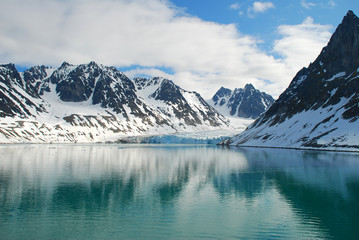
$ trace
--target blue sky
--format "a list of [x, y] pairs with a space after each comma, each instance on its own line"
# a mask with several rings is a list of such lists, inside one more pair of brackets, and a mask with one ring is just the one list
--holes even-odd
[[222, 86], [232, 89], [242, 87], [247, 83], [252, 83], [255, 87], [276, 97], [286, 88], [297, 71], [314, 60], [348, 10], [353, 10], [357, 15], [359, 4], [354, 0], [289, 0], [285, 1], [221, 0], [77, 0], [70, 1], [58, 0], [45, 1], [38, 0], [2, 0], [0, 11], [0, 55], [1, 63], [13, 62], [21, 69], [36, 65], [59, 67], [64, 60], [73, 64], [81, 64], [93, 61], [106, 65], [114, 66], [123, 71], [130, 77], [141, 76], [161, 76], [169, 78], [184, 89], [197, 91], [205, 98], [209, 98]]
[[[327, 25], [329, 24], [335, 27], [339, 24], [348, 10], [359, 10], [359, 4], [354, 0], [329, 0], [325, 1], [319, 0], [311, 0], [306, 1], [302, 0], [259, 1], [247, 0], [236, 1], [228, 0], [197, 0], [193, 1], [189, 0], [173, 0], [172, 3], [181, 8], [187, 13], [207, 21], [211, 21], [224, 24], [229, 24], [234, 23], [241, 33], [258, 37], [264, 41], [262, 45], [266, 50], [271, 50], [271, 44], [278, 36], [276, 31], [277, 27], [283, 24], [290, 25], [300, 24], [307, 16], [312, 17], [317, 24]], [[268, 7], [263, 9], [263, 12], [252, 12], [254, 2], [268, 3], [272, 3], [272, 6], [267, 4]]]

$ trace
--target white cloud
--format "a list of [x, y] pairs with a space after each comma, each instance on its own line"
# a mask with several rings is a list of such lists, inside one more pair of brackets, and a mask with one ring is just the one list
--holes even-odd
[[278, 27], [278, 33], [283, 37], [274, 43], [274, 51], [281, 56], [286, 63], [287, 67], [294, 70], [306, 66], [318, 56], [321, 50], [327, 43], [331, 35], [330, 31], [332, 27], [329, 25], [325, 25], [315, 24], [311, 17], [307, 17], [301, 24], [297, 25], [283, 25]]
[[333, 9], [336, 5], [336, 3], [332, 0], [326, 2], [324, 1], [320, 3], [317, 3], [309, 2], [306, 0], [301, 0], [301, 6], [307, 9], [313, 9], [311, 8], [317, 7], [325, 9], [329, 8]]
[[327, 3], [330, 8], [334, 8], [336, 5], [337, 4], [333, 1], [328, 1], [328, 3]]
[[141, 76], [146, 77], [163, 77], [169, 79], [173, 79], [174, 77], [174, 75], [172, 75], [161, 70], [156, 68], [150, 68], [138, 67], [124, 72], [126, 76], [132, 79], [135, 77]]
[[309, 9], [316, 6], [316, 4], [311, 2], [307, 2], [306, 0], [302, 0], [301, 2], [301, 6], [307, 9]]
[[[235, 4], [230, 5], [230, 9], [235, 10], [239, 10], [241, 7], [242, 6], [238, 3], [233, 3]], [[238, 15], [244, 15], [244, 12], [242, 11], [238, 11]]]
[[[73, 1], [55, 0], [51, 1], [35, 0], [31, 1], [21, 0], [2, 0], [0, 11], [0, 58], [4, 63], [9, 62], [24, 65], [37, 65], [41, 64], [59, 66], [65, 60], [74, 64], [86, 63], [93, 60], [103, 64], [123, 67], [135, 65], [144, 66], [125, 72], [131, 76], [140, 74], [169, 77], [182, 87], [189, 90], [196, 90], [206, 98], [211, 97], [221, 85], [229, 88], [242, 87], [249, 82], [261, 90], [277, 96], [287, 87], [294, 74], [307, 62], [313, 60], [320, 49], [328, 37], [328, 28], [308, 21], [296, 26], [281, 26], [278, 32], [284, 37], [276, 42], [274, 49], [284, 59], [277, 59], [260, 50], [257, 46], [258, 40], [250, 36], [241, 34], [234, 24], [227, 25], [204, 21], [198, 18], [189, 16], [177, 9], [165, 0], [101, 0], [81, 0]], [[161, 68], [170, 68], [173, 74], [164, 73]]]
[[256, 14], [261, 13], [263, 13], [270, 9], [275, 7], [275, 5], [271, 2], [261, 2], [255, 1], [257, 2], [253, 2], [253, 5], [249, 7], [248, 6], [247, 13], [250, 18], [255, 18]]
[[271, 2], [254, 2], [252, 7], [252, 11], [255, 13], [262, 13], [268, 10], [269, 9], [274, 8], [274, 4]]
[[230, 8], [236, 10], [240, 9], [240, 4], [239, 3], [235, 3], [231, 5], [230, 4]]

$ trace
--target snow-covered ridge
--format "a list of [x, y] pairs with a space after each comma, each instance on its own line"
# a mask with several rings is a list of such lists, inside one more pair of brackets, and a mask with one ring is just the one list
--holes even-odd
[[[174, 84], [171, 80], [162, 78], [140, 79], [131, 80], [121, 72], [114, 68], [105, 66], [92, 62], [88, 64], [74, 65], [64, 62], [57, 70], [42, 66], [33, 67], [19, 74], [13, 64], [0, 66], [0, 143], [23, 142], [39, 143], [44, 142], [114, 142], [124, 137], [144, 135], [172, 134], [203, 131], [234, 130], [229, 121], [204, 101], [198, 93], [184, 90]], [[245, 128], [249, 123], [244, 121], [240, 128]]]

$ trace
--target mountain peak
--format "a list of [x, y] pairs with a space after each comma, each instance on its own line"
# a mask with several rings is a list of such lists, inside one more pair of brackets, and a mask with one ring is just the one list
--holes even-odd
[[[229, 98], [231, 96], [232, 92], [233, 91], [227, 88], [225, 88], [222, 86], [214, 95], [212, 98], [212, 100], [215, 104], [215, 105], [219, 104], [221, 107], [226, 101], [222, 98]], [[221, 98], [221, 102], [220, 100]]]
[[13, 63], [10, 63], [6, 64], [1, 64], [0, 67], [2, 67], [10, 69], [13, 71], [17, 70], [16, 69], [15, 64]]
[[355, 15], [353, 11], [349, 10], [345, 16], [344, 17], [341, 23], [338, 27], [336, 31], [339, 29], [339, 30], [343, 30], [342, 28], [346, 29], [348, 28], [353, 29], [358, 28], [359, 20], [359, 18]]
[[61, 64], [60, 68], [64, 68], [72, 65], [66, 61], [65, 61]]
[[358, 18], [354, 13], [352, 10], [349, 10], [345, 16], [344, 18], [351, 18], [355, 19], [356, 18], [357, 19]]
[[[9, 86], [13, 84], [11, 83], [14, 83], [22, 87], [23, 86], [23, 82], [20, 75], [15, 66], [15, 64], [11, 63], [7, 64], [0, 64], [0, 82], [4, 82], [5, 84]], [[1, 88], [0, 89], [0, 97], [2, 104], [8, 104], [1, 95], [2, 95]], [[2, 115], [0, 111], [0, 113], [0, 118]], [[0, 105], [1, 107], [1, 103]]]
[[359, 19], [352, 11], [348, 11], [347, 15], [343, 19], [342, 21], [336, 29], [329, 41], [326, 47], [324, 47], [322, 51], [316, 60], [313, 66], [309, 66], [309, 68], [318, 68], [318, 65], [326, 70], [327, 75], [331, 75], [332, 76], [340, 72], [350, 73], [356, 70], [359, 63]]
[[217, 91], [220, 91], [229, 90], [229, 89], [222, 86], [221, 86], [219, 90]]
[[92, 61], [86, 66], [91, 67], [99, 67], [99, 65], [94, 61]]
[[247, 91], [253, 89], [255, 89], [253, 85], [249, 83], [250, 84], [246, 84], [244, 88], [245, 92], [247, 89]]

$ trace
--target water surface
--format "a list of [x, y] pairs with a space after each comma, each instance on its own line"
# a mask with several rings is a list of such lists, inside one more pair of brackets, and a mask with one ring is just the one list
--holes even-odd
[[359, 155], [351, 153], [322, 152], [289, 150], [224, 148], [215, 146], [175, 145], [0, 145], [0, 239], [256, 239], [359, 239]]

